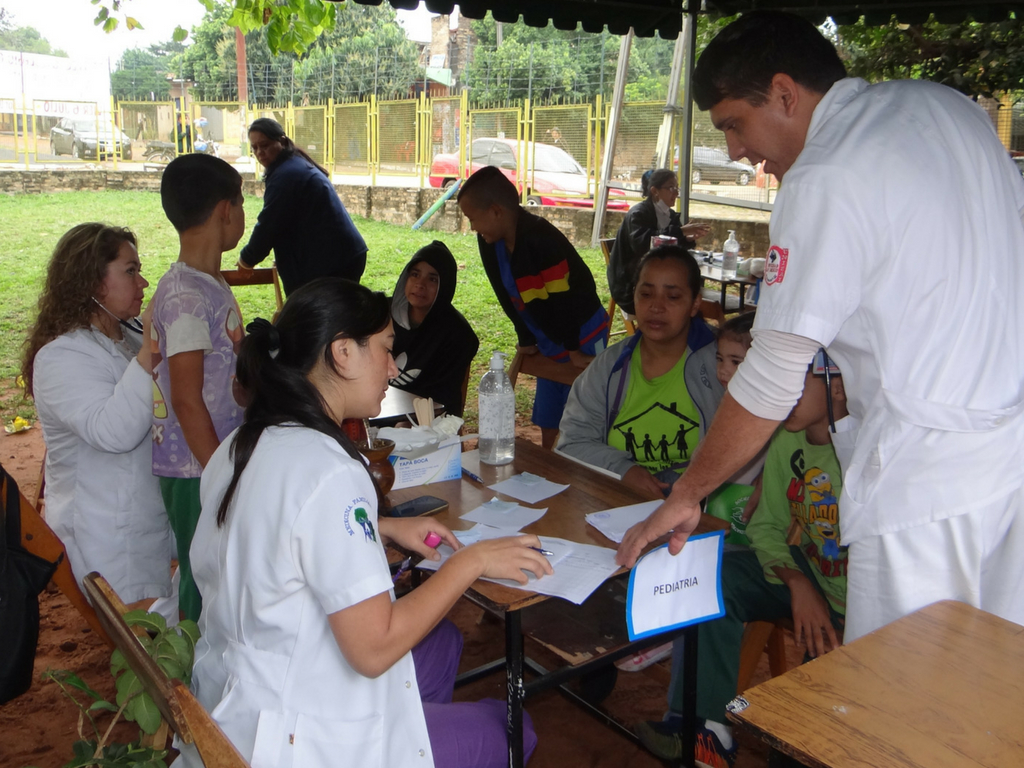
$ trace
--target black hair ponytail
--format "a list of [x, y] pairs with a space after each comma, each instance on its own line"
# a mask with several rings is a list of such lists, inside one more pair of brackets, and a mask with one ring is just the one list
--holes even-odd
[[[320, 393], [307, 377], [322, 358], [330, 370], [337, 372], [330, 345], [336, 338], [351, 338], [362, 346], [373, 335], [385, 329], [390, 319], [389, 303], [384, 295], [342, 278], [320, 278], [300, 288], [289, 297], [276, 324], [260, 318], [250, 323], [238, 357], [236, 376], [248, 399], [244, 421], [233, 441], [230, 454], [234, 465], [232, 478], [217, 511], [217, 525], [222, 525], [241, 476], [263, 433], [268, 427], [295, 423], [333, 438], [353, 458], [365, 466], [355, 446], [331, 415]], [[377, 487], [378, 502], [383, 504], [383, 497]]]

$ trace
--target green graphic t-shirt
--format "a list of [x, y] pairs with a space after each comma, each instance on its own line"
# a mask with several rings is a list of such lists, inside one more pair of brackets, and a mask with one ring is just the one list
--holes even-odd
[[845, 614], [847, 551], [841, 544], [838, 500], [842, 484], [840, 467], [832, 445], [817, 446], [808, 443], [804, 432], [791, 433], [781, 428], [772, 439], [765, 461], [760, 502], [746, 529], [747, 534], [769, 581], [779, 583], [772, 570], [773, 565], [799, 570], [792, 558], [786, 540], [786, 533], [792, 519], [799, 521], [801, 527], [800, 548], [810, 564], [815, 577], [835, 610]]
[[699, 414], [685, 386], [683, 375], [686, 353], [668, 373], [651, 380], [646, 379], [642, 373], [641, 350], [639, 344], [631, 357], [628, 389], [617, 417], [608, 434], [608, 445], [628, 452], [635, 461], [654, 473], [670, 468], [681, 474], [688, 465], [699, 438]]

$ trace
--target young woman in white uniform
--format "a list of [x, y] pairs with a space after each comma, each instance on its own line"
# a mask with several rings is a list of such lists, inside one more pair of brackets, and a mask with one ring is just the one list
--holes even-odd
[[[461, 548], [451, 531], [433, 519], [378, 518], [379, 495], [362, 458], [340, 428], [342, 419], [377, 415], [390, 378], [397, 374], [390, 349], [394, 338], [387, 298], [341, 278], [322, 278], [292, 293], [275, 326], [261, 319], [250, 325], [239, 355], [238, 380], [250, 397], [245, 423], [221, 445], [202, 474], [202, 510], [191, 551], [195, 579], [204, 599], [192, 686], [200, 700], [252, 765], [311, 768], [334, 766], [504, 766], [507, 755], [504, 702], [449, 703], [462, 642], [457, 629], [443, 618], [465, 589], [482, 575], [527, 581], [523, 568], [541, 575], [551, 571], [535, 536], [509, 537]], [[433, 531], [458, 552], [420, 587], [396, 601], [383, 544], [390, 540], [431, 559], [439, 557], [423, 540]], [[527, 755], [536, 742], [531, 726], [525, 726]], [[186, 763], [197, 765], [195, 753], [185, 752]]]
[[36, 322], [30, 332], [22, 367], [27, 390], [33, 394], [46, 445], [46, 520], [65, 544], [73, 573], [80, 580], [92, 571], [100, 571], [126, 603], [171, 595], [170, 563], [176, 548], [151, 460], [152, 384], [150, 357], [138, 318], [148, 282], [142, 277], [135, 236], [129, 229], [88, 222], [70, 229], [59, 241], [50, 262]]

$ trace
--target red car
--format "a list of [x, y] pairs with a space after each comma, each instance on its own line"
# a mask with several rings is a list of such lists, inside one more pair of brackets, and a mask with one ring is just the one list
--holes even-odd
[[[533, 171], [521, 183], [517, 177], [519, 145], [514, 139], [482, 138], [473, 141], [470, 150], [471, 160], [467, 175], [489, 165], [499, 168], [506, 177], [520, 189], [527, 183], [527, 206], [547, 205], [583, 208], [593, 208], [593, 201], [588, 174], [573, 157], [558, 147], [545, 144], [523, 144], [528, 150], [532, 148]], [[447, 187], [459, 177], [459, 159], [457, 154], [438, 154], [433, 160], [429, 177], [431, 187]], [[610, 189], [607, 208], [613, 210], [625, 210], [629, 207], [622, 190]]]

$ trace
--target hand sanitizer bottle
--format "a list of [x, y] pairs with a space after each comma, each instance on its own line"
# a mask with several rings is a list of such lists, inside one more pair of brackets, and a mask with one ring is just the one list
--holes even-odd
[[493, 352], [489, 371], [481, 378], [478, 393], [479, 445], [480, 462], [493, 465], [503, 465], [512, 462], [514, 455], [515, 423], [515, 406], [514, 389], [504, 369], [504, 354], [500, 352]]
[[722, 274], [723, 279], [732, 279], [736, 277], [740, 246], [734, 235], [735, 230], [729, 230], [729, 236], [724, 244], [723, 251]]

